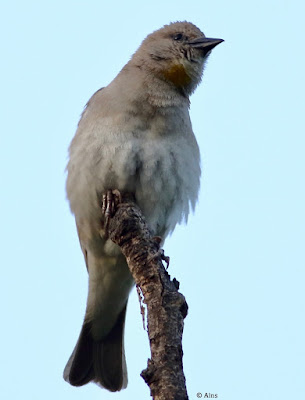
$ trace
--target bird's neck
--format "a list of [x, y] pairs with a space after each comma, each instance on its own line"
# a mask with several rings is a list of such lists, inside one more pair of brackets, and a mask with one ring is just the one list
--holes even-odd
[[177, 88], [184, 89], [191, 83], [191, 78], [188, 74], [184, 65], [180, 63], [174, 63], [170, 65], [165, 66], [167, 67], [160, 71], [162, 72], [161, 73], [165, 79], [169, 81], [174, 84]]
[[170, 107], [174, 106], [183, 107], [189, 107], [189, 97], [186, 91], [184, 90], [183, 85], [189, 78], [181, 67], [173, 65], [171, 68], [163, 71], [152, 71], [145, 68], [140, 68], [131, 64], [124, 73], [130, 74], [131, 77], [136, 75], [139, 85], [139, 93], [145, 96], [145, 100], [149, 102], [151, 105], [159, 107]]

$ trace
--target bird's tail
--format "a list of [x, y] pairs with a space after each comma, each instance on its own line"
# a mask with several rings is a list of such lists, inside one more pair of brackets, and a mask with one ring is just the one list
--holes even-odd
[[64, 379], [74, 386], [82, 386], [92, 381], [105, 388], [113, 392], [126, 388], [127, 384], [127, 371], [124, 348], [124, 328], [127, 303], [119, 316], [116, 323], [108, 335], [100, 340], [95, 340], [92, 335], [91, 330], [91, 322], [85, 320], [77, 343], [73, 352], [64, 370]]

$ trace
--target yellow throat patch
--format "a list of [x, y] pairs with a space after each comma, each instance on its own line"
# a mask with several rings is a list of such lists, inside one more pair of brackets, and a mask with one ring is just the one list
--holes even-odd
[[162, 71], [165, 78], [172, 82], [175, 85], [179, 87], [183, 87], [191, 82], [191, 78], [190, 77], [187, 73], [184, 66], [180, 63], [178, 64], [172, 64], [169, 68]]

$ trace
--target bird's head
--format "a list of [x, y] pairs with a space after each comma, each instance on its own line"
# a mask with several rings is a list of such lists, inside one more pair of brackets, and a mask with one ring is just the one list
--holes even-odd
[[176, 22], [165, 26], [146, 37], [137, 51], [134, 55], [131, 61], [141, 68], [145, 68], [152, 75], [170, 82], [183, 91], [187, 95], [191, 94], [200, 82], [202, 77], [205, 62], [211, 51], [214, 47], [224, 40], [208, 38], [193, 24], [188, 22]]

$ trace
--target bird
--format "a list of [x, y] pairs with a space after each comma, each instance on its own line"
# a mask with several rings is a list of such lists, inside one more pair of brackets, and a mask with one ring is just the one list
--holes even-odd
[[153, 234], [162, 238], [162, 244], [178, 223], [186, 222], [190, 211], [195, 208], [199, 191], [201, 170], [199, 148], [193, 131], [189, 114], [190, 96], [201, 81], [205, 65], [212, 49], [224, 40], [206, 37], [200, 29], [190, 22], [179, 21], [168, 24], [148, 35], [131, 58], [109, 85], [95, 92], [86, 105], [81, 116], [76, 133], [70, 144], [67, 171], [66, 191], [71, 210], [75, 217], [77, 230], [89, 277], [88, 295], [84, 322], [76, 345], [64, 370], [64, 379], [74, 386], [82, 386], [92, 381], [113, 393], [127, 387], [127, 371], [124, 347], [124, 329], [127, 303], [134, 281], [119, 247], [108, 238], [105, 229], [105, 217], [102, 211], [102, 199], [107, 191], [117, 190], [124, 196], [131, 197], [141, 210]]

